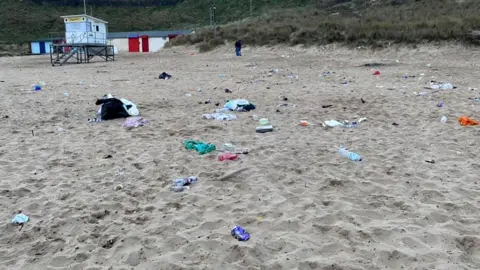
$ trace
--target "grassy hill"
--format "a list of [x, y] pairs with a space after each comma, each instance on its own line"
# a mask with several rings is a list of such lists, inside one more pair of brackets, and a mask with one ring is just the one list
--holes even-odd
[[382, 47], [394, 44], [415, 44], [427, 42], [455, 41], [470, 44], [478, 44], [478, 35], [472, 35], [472, 31], [480, 28], [480, 0], [416, 0], [354, 1], [331, 0], [308, 6], [294, 9], [282, 9], [269, 12], [262, 15], [242, 22], [232, 23], [217, 28], [215, 37], [213, 29], [204, 29], [193, 35], [178, 38], [169, 45], [198, 44], [200, 50], [205, 51], [212, 49], [228, 40], [242, 39], [246, 44], [263, 45], [288, 44], [320, 45], [336, 42], [357, 46], [361, 45]]
[[[244, 19], [250, 15], [250, 0], [134, 0], [87, 0], [88, 5], [87, 12], [93, 11], [93, 16], [109, 21], [109, 31], [157, 30], [186, 28], [193, 29], [210, 24], [210, 7], [216, 4], [217, 23], [221, 24], [236, 20]], [[22, 43], [37, 38], [48, 37], [49, 32], [60, 32], [64, 30], [64, 26], [60, 16], [64, 15], [83, 14], [83, 4], [76, 5], [84, 1], [72, 0], [2, 0], [0, 7], [0, 43]], [[253, 15], [257, 15], [266, 10], [298, 6], [304, 6], [312, 3], [312, 0], [252, 0]], [[144, 6], [132, 5], [133, 2], [137, 4], [142, 2], [148, 3]]]
[[[185, 28], [198, 29], [197, 34], [177, 39], [174, 44], [198, 44], [202, 50], [207, 50], [224, 43], [224, 40], [234, 40], [240, 38], [247, 44], [264, 45], [283, 43], [294, 45], [299, 44], [311, 45], [338, 42], [349, 44], [382, 46], [393, 43], [412, 43], [453, 40], [465, 42], [475, 41], [469, 33], [473, 30], [480, 29], [480, 0], [251, 0], [89, 0], [88, 14], [92, 9], [93, 15], [108, 21], [110, 31], [156, 30]], [[80, 0], [3, 0], [0, 6], [0, 44], [24, 43], [35, 38], [48, 37], [49, 32], [63, 32], [64, 26], [59, 16], [84, 13]], [[215, 3], [217, 24], [222, 26], [217, 28], [216, 37], [212, 28], [201, 28], [210, 24], [210, 9]]]

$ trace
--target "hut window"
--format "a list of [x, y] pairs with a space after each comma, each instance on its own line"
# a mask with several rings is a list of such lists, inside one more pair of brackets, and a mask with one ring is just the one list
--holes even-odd
[[99, 32], [99, 27], [100, 26], [96, 25], [96, 31]]

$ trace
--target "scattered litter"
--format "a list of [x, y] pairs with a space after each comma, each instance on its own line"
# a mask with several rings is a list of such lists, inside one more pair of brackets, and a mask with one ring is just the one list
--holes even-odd
[[[352, 128], [357, 127], [357, 126], [360, 121], [360, 120], [355, 122], [355, 121], [350, 123], [347, 121], [340, 122], [336, 120], [327, 120], [321, 125], [325, 128], [341, 127], [346, 128]], [[361, 118], [362, 122], [367, 120], [367, 118]]]
[[191, 177], [178, 179], [173, 180], [172, 186], [172, 190], [175, 192], [181, 192], [189, 189], [189, 185], [196, 183], [198, 181], [197, 177], [193, 176], [189, 176]]
[[424, 161], [431, 164], [435, 164], [435, 160], [431, 159], [433, 160], [426, 160]]
[[381, 75], [380, 71], [376, 70], [378, 71], [376, 71], [371, 75]]
[[440, 83], [435, 81], [431, 81], [429, 86], [424, 87], [425, 89], [442, 90], [451, 90], [457, 88], [453, 84], [449, 83]]
[[107, 94], [101, 98], [96, 101], [95, 105], [99, 105], [100, 107], [97, 113], [97, 118], [89, 118], [87, 122], [101, 122], [105, 120], [109, 120], [121, 118], [125, 118], [131, 116], [138, 116], [140, 113], [136, 105], [130, 101], [123, 98], [119, 99], [115, 98], [111, 94]]
[[224, 107], [232, 111], [248, 111], [253, 110], [257, 107], [252, 103], [251, 103], [247, 100], [239, 99], [235, 99], [237, 100], [231, 100], [226, 103]]
[[173, 77], [169, 74], [165, 72], [163, 72], [159, 75], [159, 79], [168, 80], [172, 78]]
[[42, 90], [42, 89], [41, 85], [37, 84], [33, 84], [32, 87], [32, 88], [34, 91], [38, 91]]
[[310, 126], [310, 123], [309, 122], [305, 120], [301, 120], [300, 122], [300, 126], [304, 126], [305, 127]]
[[69, 93], [68, 92], [64, 92], [64, 96], [68, 97], [69, 95]]
[[233, 91], [227, 88], [225, 89], [225, 93], [233, 93]]
[[422, 92], [416, 93], [418, 92], [414, 92], [412, 93], [416, 96], [424, 96], [428, 94], [427, 92]]
[[244, 229], [242, 227], [237, 225], [231, 231], [231, 235], [236, 239], [240, 241], [248, 241], [250, 238], [250, 234]]
[[109, 155], [104, 156], [103, 158], [106, 159], [112, 158], [113, 156], [109, 154]]
[[459, 123], [463, 126], [468, 126], [479, 125], [479, 122], [476, 121], [468, 117], [464, 116], [459, 118]]
[[284, 101], [288, 101], [288, 98], [285, 96], [281, 95], [277, 98], [283, 100]]
[[249, 152], [250, 151], [246, 148], [238, 148], [234, 145], [231, 143], [225, 143], [221, 148], [221, 150], [220, 151], [233, 153], [238, 154], [248, 154]]
[[328, 108], [334, 106], [332, 105], [322, 105], [322, 108]]
[[238, 157], [238, 155], [233, 153], [223, 153], [219, 155], [218, 158], [219, 161], [234, 160], [236, 160]]
[[123, 185], [119, 184], [115, 186], [114, 189], [116, 191], [122, 190], [123, 189]]
[[261, 118], [259, 121], [259, 125], [261, 126], [265, 126], [270, 125], [269, 120], [266, 118]]
[[259, 121], [259, 126], [256, 127], [256, 131], [257, 133], [261, 133], [272, 132], [273, 130], [273, 126], [272, 126], [267, 118], [261, 118]]
[[256, 132], [258, 133], [262, 133], [273, 132], [273, 127], [272, 125], [268, 125], [266, 126], [260, 126], [256, 127]]
[[448, 119], [444, 114], [441, 118], [441, 123], [446, 123]]
[[272, 77], [274, 73], [275, 74], [278, 74], [280, 71], [278, 68], [277, 69], [273, 69], [269, 71], [267, 77]]
[[363, 117], [357, 120], [359, 121], [356, 122], [361, 123], [368, 120], [366, 117]]
[[414, 78], [417, 76], [413, 75], [404, 74], [403, 77], [403, 78], [407, 79], [410, 78]]
[[327, 120], [329, 121], [325, 121], [323, 125], [325, 126], [323, 127], [332, 127], [343, 126], [343, 123], [341, 123], [335, 120]]
[[472, 91], [476, 91], [479, 89], [477, 88], [469, 87], [469, 90]]
[[363, 104], [367, 102], [362, 98], [361, 97], [361, 101]]
[[439, 101], [437, 105], [437, 107], [441, 108], [442, 106], [443, 108], [444, 102], [443, 101]]
[[346, 148], [342, 147], [340, 147], [338, 151], [341, 156], [349, 158], [352, 161], [357, 161], [355, 162], [362, 161], [362, 160], [361, 156], [353, 152], [348, 151]]
[[252, 117], [253, 120], [256, 121], [259, 119], [257, 115], [255, 114], [253, 114]]
[[201, 155], [217, 150], [214, 144], [211, 144], [200, 141], [190, 140], [185, 140], [184, 143], [185, 148], [189, 150], [196, 150]]
[[204, 114], [201, 116], [205, 119], [209, 120], [213, 119], [218, 120], [224, 120], [229, 121], [237, 119], [237, 116], [233, 114], [218, 113], [214, 113], [212, 114]]
[[148, 124], [148, 121], [142, 117], [128, 117], [122, 125], [122, 127], [124, 127], [127, 129], [131, 129], [142, 126]]
[[19, 214], [15, 215], [13, 219], [12, 220], [12, 224], [16, 226], [20, 226], [19, 230], [21, 230], [23, 227], [25, 223], [29, 221], [29, 217], [26, 215], [20, 212]]
[[222, 79], [226, 78], [225, 77], [225, 74], [221, 74], [218, 76]]
[[395, 122], [393, 122], [392, 125], [395, 126], [399, 126], [399, 124]]
[[288, 78], [293, 79], [298, 79], [299, 78], [298, 75], [294, 74], [291, 74], [287, 76]]

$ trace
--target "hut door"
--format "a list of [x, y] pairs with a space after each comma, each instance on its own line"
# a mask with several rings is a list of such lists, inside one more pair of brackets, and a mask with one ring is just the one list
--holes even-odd
[[129, 44], [129, 52], [139, 52], [139, 37], [130, 37], [128, 38]]
[[142, 36], [141, 35], [142, 43], [142, 52], [149, 52], [149, 37], [146, 35]]
[[40, 43], [39, 41], [40, 50], [40, 54], [44, 54], [46, 53], [45, 46], [45, 42], [41, 41]]

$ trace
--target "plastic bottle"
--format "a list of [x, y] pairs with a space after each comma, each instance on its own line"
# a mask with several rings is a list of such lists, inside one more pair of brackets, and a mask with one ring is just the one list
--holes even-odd
[[259, 119], [257, 115], [255, 114], [253, 114], [252, 117], [253, 120], [256, 121]]
[[223, 153], [218, 156], [218, 160], [220, 161], [231, 160], [235, 160], [239, 157], [238, 156], [237, 154], [229, 153]]
[[189, 189], [189, 185], [192, 184], [196, 183], [198, 180], [195, 176], [189, 176], [191, 177], [178, 179], [173, 180], [172, 186], [172, 190], [175, 192], [181, 192]]
[[173, 185], [176, 186], [186, 186], [197, 182], [199, 180], [194, 176], [189, 176], [191, 177], [178, 179], [173, 180]]
[[346, 128], [353, 128], [357, 127], [357, 122], [351, 122], [353, 123], [344, 124], [343, 127]]
[[447, 118], [444, 114], [441, 118], [441, 123], [446, 123], [448, 119]]
[[340, 150], [338, 151], [341, 156], [349, 158], [352, 161], [362, 161], [362, 160], [361, 156], [353, 152], [348, 151], [346, 148], [342, 147], [338, 149]]

